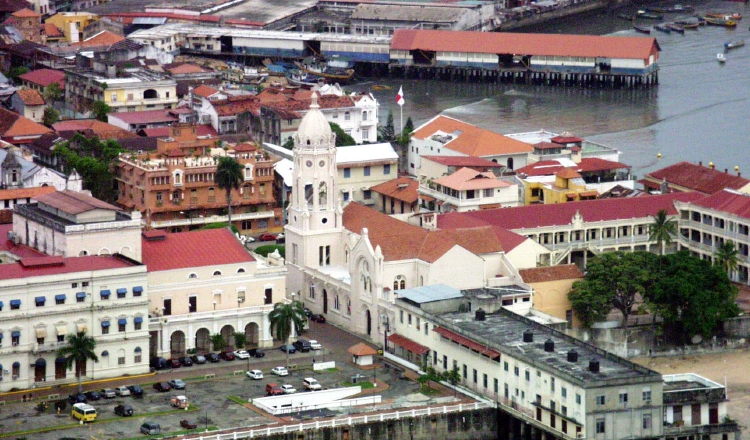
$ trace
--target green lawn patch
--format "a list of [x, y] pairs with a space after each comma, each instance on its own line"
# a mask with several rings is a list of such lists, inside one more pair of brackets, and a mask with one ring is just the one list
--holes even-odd
[[228, 399], [243, 406], [249, 402], [237, 396], [228, 396]]
[[427, 396], [433, 396], [442, 394], [436, 389], [433, 389], [428, 387], [424, 385], [422, 385], [419, 392]]
[[342, 386], [347, 387], [349, 387], [360, 386], [362, 390], [366, 389], [375, 388], [374, 384], [372, 382], [366, 381], [361, 381], [356, 383], [348, 382], [343, 382]]

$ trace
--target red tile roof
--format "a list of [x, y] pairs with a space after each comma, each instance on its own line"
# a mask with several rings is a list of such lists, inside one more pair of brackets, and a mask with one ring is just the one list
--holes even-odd
[[178, 66], [172, 67], [165, 69], [172, 74], [180, 74], [199, 73], [206, 72], [206, 70], [195, 64], [186, 63]]
[[169, 111], [161, 109], [162, 110], [151, 110], [131, 112], [121, 112], [110, 114], [110, 116], [119, 119], [128, 124], [139, 124], [158, 123], [175, 122], [179, 120], [176, 117], [169, 115]]
[[94, 119], [78, 119], [76, 120], [71, 120], [63, 121], [53, 124], [53, 129], [58, 132], [67, 131], [74, 131], [89, 130], [100, 138], [103, 139], [118, 139], [135, 137], [135, 134], [114, 125], [110, 124]]
[[69, 274], [123, 268], [136, 266], [137, 264], [129, 260], [118, 258], [115, 256], [95, 256], [73, 257], [28, 256], [15, 263], [5, 264], [0, 264], [0, 279], [14, 279], [43, 276]]
[[439, 163], [446, 166], [459, 167], [503, 167], [499, 164], [482, 158], [469, 156], [422, 156], [423, 160], [427, 159], [428, 160]]
[[207, 98], [211, 96], [220, 92], [220, 91], [212, 87], [210, 87], [205, 85], [201, 85], [196, 88], [192, 91], [195, 95]]
[[24, 136], [23, 142], [30, 142], [29, 136], [39, 136], [52, 131], [48, 128], [29, 119], [14, 112], [0, 108], [0, 137], [11, 143], [17, 143], [13, 138]]
[[678, 214], [674, 206], [675, 201], [690, 202], [700, 199], [705, 196], [695, 192], [624, 198], [605, 199], [562, 203], [558, 204], [535, 205], [458, 213], [454, 212], [438, 216], [438, 227], [442, 229], [465, 228], [480, 225], [491, 225], [513, 230], [551, 226], [569, 225], [576, 213], [580, 213], [584, 222], [593, 222], [641, 218], [653, 216], [660, 210], [664, 209], [671, 215]]
[[45, 33], [48, 39], [49, 38], [62, 38], [65, 36], [64, 35], [60, 29], [56, 27], [53, 23], [48, 23], [48, 22], [44, 24], [45, 28]]
[[504, 228], [493, 226], [492, 229], [497, 239], [501, 245], [503, 250], [508, 253], [527, 240], [529, 239], [522, 235], [516, 233]]
[[433, 330], [434, 331], [443, 337], [477, 352], [483, 354], [490, 356], [492, 358], [496, 358], [502, 354], [470, 339], [452, 331], [442, 327], [438, 327]]
[[57, 188], [50, 186], [46, 186], [42, 187], [21, 188], [15, 189], [0, 189], [0, 201], [7, 200], [16, 200], [29, 198], [36, 199], [37, 196], [50, 193], [55, 192]]
[[375, 192], [410, 204], [415, 203], [418, 199], [418, 194], [417, 190], [420, 184], [415, 180], [407, 177], [401, 177], [372, 187], [370, 189]]
[[11, 223], [0, 225], [0, 252], [6, 252], [20, 258], [39, 257], [45, 256], [45, 254], [32, 248], [22, 244], [18, 245], [8, 239], [8, 232], [13, 231], [13, 224]]
[[481, 172], [468, 168], [462, 168], [449, 175], [437, 179], [433, 182], [442, 186], [460, 191], [474, 189], [506, 188], [513, 184], [498, 179], [492, 172]]
[[428, 139], [439, 131], [448, 134], [461, 131], [453, 139], [444, 144], [444, 147], [469, 156], [482, 157], [529, 152], [533, 151], [533, 147], [529, 144], [505, 136], [443, 115], [439, 115], [415, 130], [412, 137], [423, 140]]
[[367, 356], [376, 355], [377, 351], [368, 345], [364, 343], [359, 343], [347, 349], [348, 353], [357, 356]]
[[693, 205], [715, 210], [725, 213], [731, 214], [743, 218], [750, 219], [750, 195], [732, 190], [723, 190], [691, 203]]
[[142, 253], [143, 263], [147, 265], [149, 272], [208, 266], [216, 266], [229, 264], [248, 263], [255, 261], [252, 257], [231, 231], [225, 228], [175, 233], [168, 233], [163, 240], [152, 240], [142, 239]]
[[257, 97], [253, 95], [241, 95], [239, 96], [232, 96], [225, 100], [217, 101], [213, 101], [213, 106], [219, 117], [220, 116], [232, 116], [248, 112], [257, 113], [260, 107], [260, 103]]
[[403, 336], [396, 333], [388, 334], [388, 341], [405, 349], [413, 353], [420, 355], [426, 353], [430, 349]]
[[567, 265], [561, 265], [535, 268], [519, 270], [519, 274], [525, 283], [531, 283], [548, 282], [561, 280], [580, 279], [584, 277], [583, 272], [574, 264], [569, 264]]
[[44, 98], [40, 92], [34, 89], [20, 89], [16, 91], [16, 92], [21, 100], [23, 101], [26, 106], [41, 106], [46, 104]]
[[667, 183], [703, 193], [707, 195], [715, 193], [726, 188], [735, 189], [740, 189], [750, 184], [750, 180], [739, 176], [723, 172], [707, 167], [686, 162], [680, 162], [653, 172], [646, 175], [646, 179], [660, 182], [665, 179]]
[[[627, 168], [631, 166], [621, 163], [597, 158], [583, 158], [579, 164], [570, 168], [580, 173], [587, 173], [601, 171], [607, 171]], [[546, 160], [534, 163], [521, 168], [516, 169], [516, 174], [524, 174], [528, 176], [546, 176], [553, 175], [565, 168], [561, 163], [556, 160]]]
[[396, 29], [390, 45], [390, 50], [453, 52], [497, 54], [509, 54], [586, 57], [593, 58], [636, 59], [647, 60], [654, 50], [659, 50], [659, 46], [655, 38], [640, 37], [573, 35], [516, 33], [453, 31], [410, 29]]
[[[153, 128], [148, 128], [137, 131], [144, 134], [148, 137], [168, 137], [170, 134], [170, 127], [157, 127]], [[203, 124], [196, 126], [196, 130], [197, 136], [203, 136], [210, 135], [218, 138], [218, 134], [212, 125]]]
[[63, 71], [51, 69], [36, 69], [19, 76], [19, 79], [43, 87], [47, 86], [56, 81], [60, 85], [61, 89], [64, 89], [65, 83], [65, 75]]
[[76, 44], [74, 43], [70, 46], [91, 47], [99, 47], [110, 46], [121, 41], [125, 40], [125, 37], [121, 36], [109, 31], [105, 30], [98, 33]]
[[41, 17], [40, 15], [33, 11], [27, 8], [22, 9], [10, 14], [14, 17], [25, 18], [30, 18]]

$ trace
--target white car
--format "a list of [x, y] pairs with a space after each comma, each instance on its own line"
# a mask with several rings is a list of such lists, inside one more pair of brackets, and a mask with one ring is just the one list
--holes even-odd
[[309, 342], [311, 350], [320, 350], [322, 349], [322, 345], [316, 340], [309, 340]]
[[322, 387], [316, 379], [312, 378], [305, 378], [303, 382], [305, 388], [311, 391], [315, 391], [322, 390]]
[[249, 359], [250, 357], [249, 353], [245, 350], [237, 350], [233, 352], [236, 358], [239, 359]]
[[278, 376], [287, 376], [288, 374], [288, 370], [284, 367], [282, 366], [278, 366], [271, 369], [272, 373]]
[[131, 391], [125, 386], [121, 386], [114, 389], [117, 396], [122, 396], [120, 397], [132, 395], [131, 394]]
[[246, 372], [246, 376], [254, 380], [259, 380], [263, 379], [263, 373], [259, 370], [251, 370]]
[[286, 394], [293, 394], [297, 392], [297, 391], [293, 386], [288, 384], [283, 384], [285, 385], [281, 385], [281, 388], [285, 395]]

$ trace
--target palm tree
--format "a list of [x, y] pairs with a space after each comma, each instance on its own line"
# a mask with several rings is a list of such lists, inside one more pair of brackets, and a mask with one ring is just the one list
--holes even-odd
[[82, 383], [81, 366], [84, 366], [89, 359], [98, 362], [98, 358], [94, 351], [96, 347], [96, 342], [92, 337], [86, 336], [86, 332], [80, 332], [76, 334], [69, 334], [66, 338], [67, 345], [58, 349], [57, 354], [57, 358], [65, 358], [65, 368], [70, 369], [74, 364], [76, 368], [76, 375], [78, 378], [78, 393], [82, 392]]
[[[290, 336], [293, 334], [295, 329], [301, 329], [305, 326], [306, 317], [302, 304], [298, 301], [293, 301], [289, 303], [280, 302], [275, 304], [274, 309], [269, 313], [270, 329], [272, 335], [275, 335], [276, 339], [281, 340], [284, 344], [288, 344]], [[289, 363], [289, 351], [287, 348], [286, 353], [286, 366], [288, 369]]]
[[723, 268], [731, 278], [731, 273], [737, 268], [739, 260], [738, 257], [738, 251], [732, 241], [725, 241], [716, 251], [714, 255], [714, 264]]
[[225, 156], [219, 158], [215, 177], [215, 182], [220, 188], [225, 190], [228, 209], [228, 224], [231, 230], [232, 223], [231, 220], [232, 207], [231, 209], [232, 191], [234, 189], [239, 189], [240, 185], [244, 178], [243, 175], [243, 166], [232, 157]]
[[671, 244], [672, 238], [677, 233], [677, 224], [675, 220], [669, 218], [666, 210], [659, 210], [654, 218], [654, 222], [650, 225], [649, 230], [650, 237], [648, 238], [652, 241], [656, 241], [660, 251], [660, 255], [664, 255], [665, 245]]

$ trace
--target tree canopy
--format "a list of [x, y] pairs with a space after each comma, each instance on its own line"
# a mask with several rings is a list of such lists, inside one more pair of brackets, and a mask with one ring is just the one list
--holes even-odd
[[332, 131], [336, 136], [335, 147], [351, 146], [356, 145], [356, 141], [348, 134], [336, 123], [329, 123]]
[[228, 212], [228, 225], [232, 225], [231, 216], [232, 212], [231, 205], [233, 189], [239, 189], [240, 184], [243, 180], [243, 166], [232, 157], [225, 156], [218, 159], [217, 169], [215, 175], [215, 182], [220, 188], [225, 190]]
[[393, 112], [389, 111], [386, 122], [386, 124], [379, 127], [379, 134], [382, 141], [387, 142], [394, 141], [396, 137]]
[[103, 101], [94, 101], [91, 105], [90, 109], [92, 113], [92, 117], [98, 120], [103, 122], [107, 122], [108, 120], [107, 114], [111, 112], [111, 107]]
[[116, 192], [113, 185], [115, 174], [116, 161], [120, 153], [125, 151], [116, 140], [101, 141], [97, 136], [89, 138], [77, 133], [71, 140], [57, 144], [54, 149], [54, 154], [62, 159], [67, 173], [74, 169], [82, 176], [84, 188], [90, 190], [95, 198], [112, 203], [116, 198]]
[[670, 244], [677, 231], [677, 224], [675, 220], [670, 219], [666, 210], [659, 210], [654, 218], [654, 222], [650, 225], [649, 229], [650, 241], [656, 241], [659, 251], [663, 255], [664, 253], [664, 247]]
[[47, 107], [44, 111], [42, 121], [44, 125], [50, 127], [54, 124], [59, 121], [60, 117], [60, 113], [55, 108], [51, 107]]
[[[299, 331], [304, 328], [306, 321], [306, 317], [302, 304], [298, 301], [294, 301], [290, 303], [279, 302], [274, 305], [274, 309], [269, 314], [270, 330], [273, 335], [284, 344], [288, 344], [290, 336], [294, 335], [295, 329]], [[288, 368], [289, 358], [289, 351], [286, 350], [286, 365]]]
[[68, 334], [66, 338], [67, 345], [63, 346], [57, 350], [56, 355], [59, 358], [65, 359], [65, 368], [69, 369], [75, 366], [76, 370], [76, 375], [78, 379], [78, 393], [82, 392], [82, 377], [81, 370], [84, 369], [88, 359], [98, 363], [98, 356], [95, 354], [96, 342], [93, 337], [87, 336], [85, 332], [73, 334]]
[[53, 82], [44, 88], [43, 95], [45, 99], [50, 102], [58, 101], [58, 100], [62, 99], [64, 92], [61, 88], [59, 83]]

